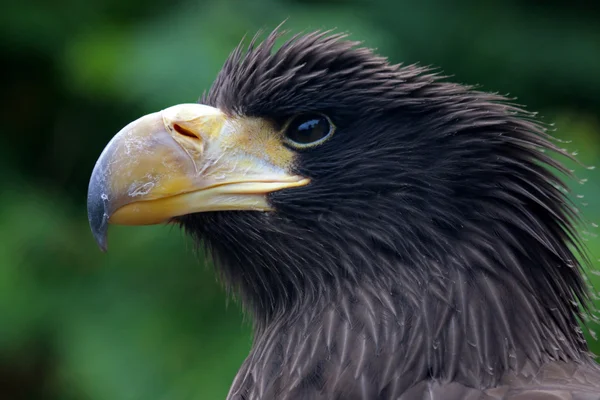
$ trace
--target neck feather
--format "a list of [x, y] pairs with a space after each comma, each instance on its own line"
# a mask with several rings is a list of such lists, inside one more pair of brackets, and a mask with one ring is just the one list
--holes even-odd
[[[369, 254], [369, 259], [380, 264], [375, 270], [394, 270], [396, 275], [363, 276], [359, 279], [340, 280], [334, 285], [315, 294], [298, 306], [278, 313], [264, 323], [256, 323], [254, 347], [237, 377], [232, 390], [254, 391], [261, 397], [284, 389], [302, 393], [304, 385], [323, 385], [324, 393], [342, 393], [361, 379], [377, 383], [365, 386], [375, 391], [370, 399], [385, 392], [392, 399], [418, 382], [432, 378], [444, 382], [457, 382], [476, 388], [494, 387], [506, 371], [521, 371], [527, 366], [539, 366], [551, 360], [589, 362], [585, 341], [577, 324], [578, 311], [573, 299], [560, 299], [555, 295], [539, 292], [539, 284], [523, 275], [528, 267], [519, 265], [519, 256], [515, 253], [512, 265], [494, 265], [492, 253], [504, 250], [495, 246], [477, 248], [470, 245], [456, 248], [452, 255], [438, 261], [428, 260], [427, 265], [409, 264], [389, 258], [389, 254]], [[366, 259], [358, 254], [350, 254], [348, 259]], [[314, 382], [323, 376], [328, 376], [327, 382]], [[350, 246], [358, 252], [359, 246]]]

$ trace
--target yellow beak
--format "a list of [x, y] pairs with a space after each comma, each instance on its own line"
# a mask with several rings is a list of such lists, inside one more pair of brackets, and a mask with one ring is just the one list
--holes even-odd
[[[292, 158], [283, 147], [272, 144], [278, 140], [276, 132], [269, 131], [267, 123], [230, 117], [215, 108], [198, 104], [182, 104], [143, 117], [127, 125], [111, 140], [97, 161], [90, 180], [87, 203], [90, 226], [101, 249], [105, 250], [108, 224], [141, 225], [162, 223], [181, 215], [211, 211], [242, 210], [267, 211], [271, 209], [266, 195], [274, 191], [309, 184], [308, 179], [289, 173]], [[272, 157], [273, 152], [284, 157]], [[270, 148], [258, 148], [266, 145]]]

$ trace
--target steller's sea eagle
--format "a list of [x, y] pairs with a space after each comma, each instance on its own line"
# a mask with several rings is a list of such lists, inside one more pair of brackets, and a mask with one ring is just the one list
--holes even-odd
[[197, 104], [181, 104], [144, 116], [126, 126], [111, 140], [97, 162], [89, 184], [88, 209], [91, 228], [101, 247], [105, 248], [108, 223], [134, 225], [176, 222], [209, 250], [224, 284], [238, 297], [253, 319], [254, 345], [231, 386], [228, 400], [306, 400], [327, 399], [351, 400], [600, 399], [600, 369], [590, 353], [578, 323], [588, 310], [588, 293], [581, 266], [587, 260], [576, 229], [577, 213], [564, 190], [563, 178], [570, 174], [551, 154], [567, 156], [533, 117], [502, 97], [446, 81], [427, 67], [394, 65], [341, 35], [323, 31], [295, 36], [276, 49], [278, 29], [261, 42], [233, 50], [211, 88]]

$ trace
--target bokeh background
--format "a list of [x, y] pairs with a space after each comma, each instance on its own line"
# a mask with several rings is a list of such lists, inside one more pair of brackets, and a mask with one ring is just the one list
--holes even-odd
[[[252, 36], [259, 28], [271, 29], [287, 18], [286, 27], [292, 31], [338, 28], [395, 61], [439, 66], [455, 80], [517, 97], [519, 102], [540, 113], [546, 123], [555, 123], [557, 137], [570, 141], [564, 145], [590, 167], [600, 161], [600, 8], [594, 10], [592, 1], [525, 0], [481, 1], [305, 1], [97, 0], [8, 0], [0, 5], [0, 131], [0, 399], [89, 400], [222, 399], [251, 344], [250, 330], [237, 305], [227, 301], [209, 266], [179, 230], [171, 227], [112, 228], [107, 255], [100, 252], [89, 233], [85, 207], [88, 178], [101, 149], [120, 128], [137, 117], [177, 103], [194, 102], [210, 84], [230, 51], [244, 35]], [[588, 221], [600, 221], [600, 172], [576, 166], [577, 175], [588, 183], [572, 182], [574, 197]], [[580, 227], [596, 263], [600, 242], [589, 225]], [[591, 346], [600, 355], [600, 345], [589, 335]], [[600, 285], [599, 276], [590, 273], [590, 278]]]

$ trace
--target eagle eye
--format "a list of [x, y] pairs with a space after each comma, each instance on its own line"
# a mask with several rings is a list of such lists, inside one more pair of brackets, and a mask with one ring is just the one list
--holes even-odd
[[334, 131], [334, 126], [326, 116], [316, 113], [311, 113], [307, 114], [303, 114], [292, 117], [285, 126], [284, 131], [284, 139], [287, 144], [296, 148], [307, 148], [315, 146], [322, 143], [330, 137]]

